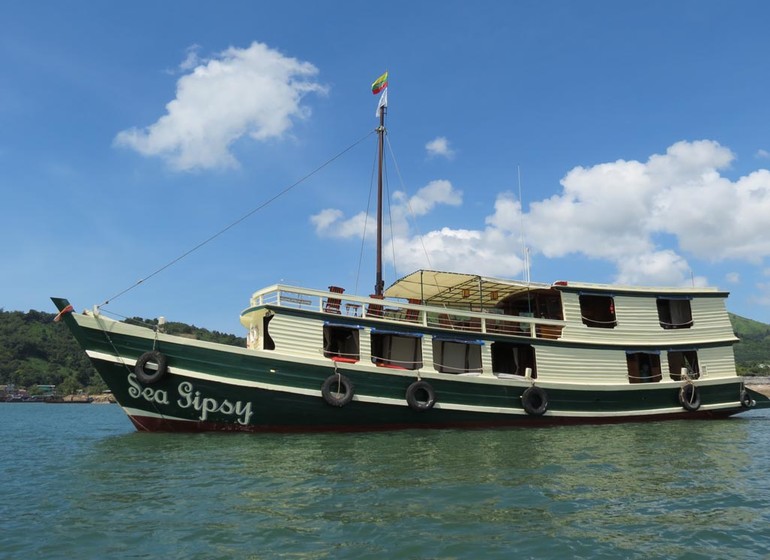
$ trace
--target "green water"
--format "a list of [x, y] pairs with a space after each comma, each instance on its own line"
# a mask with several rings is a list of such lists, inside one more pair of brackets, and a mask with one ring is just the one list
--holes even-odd
[[286, 435], [137, 434], [116, 405], [0, 404], [0, 423], [4, 435], [0, 460], [0, 558], [285, 558], [290, 559], [395, 558], [769, 558], [770, 547], [770, 411], [754, 411], [733, 420], [488, 431], [413, 431], [365, 434]]

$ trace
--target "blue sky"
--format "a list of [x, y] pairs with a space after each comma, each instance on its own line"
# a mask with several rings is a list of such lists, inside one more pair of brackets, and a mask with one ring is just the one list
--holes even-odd
[[[769, 3], [693, 1], [318, 2], [21, 2], [0, 3], [0, 187], [2, 210], [0, 225], [0, 308], [53, 310], [48, 296], [67, 296], [79, 310], [104, 302], [201, 243], [365, 136], [377, 125], [371, 81], [389, 69], [388, 184], [394, 242], [386, 248], [386, 284], [422, 266], [523, 279], [522, 247], [529, 248], [532, 280], [671, 285], [709, 284], [730, 291], [729, 311], [770, 323], [770, 171]], [[322, 288], [334, 283], [361, 295], [373, 291], [373, 243], [367, 238], [363, 262], [359, 259], [376, 142], [372, 135], [335, 162], [185, 258], [112, 301], [105, 309], [124, 316], [165, 317], [227, 332], [240, 332], [238, 315], [255, 289], [278, 282]]]

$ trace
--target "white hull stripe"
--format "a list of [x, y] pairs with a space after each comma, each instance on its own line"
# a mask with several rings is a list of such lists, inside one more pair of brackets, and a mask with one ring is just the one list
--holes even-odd
[[[321, 390], [308, 389], [223, 377], [175, 367], [168, 367], [168, 372], [187, 377], [220, 383], [228, 385], [255, 388], [269, 391], [317, 397], [322, 398]], [[668, 414], [677, 412], [686, 413], [681, 407], [668, 407], [664, 408], [633, 411], [614, 411], [610, 412], [600, 411], [566, 411], [562, 412], [549, 410], [543, 416], [573, 418], [584, 418], [599, 417], [603, 418], [640, 416]], [[434, 409], [493, 414], [506, 414], [524, 416], [526, 412], [519, 408], [498, 407], [435, 402]], [[136, 365], [136, 360], [95, 351], [87, 350], [87, 355], [91, 358], [121, 364], [132, 369]], [[353, 400], [366, 403], [371, 403], [395, 406], [408, 406], [406, 399], [399, 399], [361, 395], [354, 395]], [[734, 403], [727, 403], [701, 406], [699, 410], [717, 410], [733, 408], [737, 405], [738, 401]], [[162, 415], [124, 407], [126, 414], [164, 418]]]

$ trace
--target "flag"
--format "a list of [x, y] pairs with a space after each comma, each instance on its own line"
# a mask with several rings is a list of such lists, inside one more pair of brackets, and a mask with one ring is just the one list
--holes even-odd
[[378, 78], [372, 85], [372, 93], [376, 95], [385, 89], [388, 85], [388, 73], [387, 71]]
[[376, 112], [376, 117], [379, 118], [383, 107], [387, 107], [387, 89], [385, 89], [382, 94], [380, 98]]
[[58, 322], [61, 320], [62, 316], [68, 313], [74, 312], [74, 309], [72, 305], [68, 305], [58, 313], [54, 319], [54, 322]]

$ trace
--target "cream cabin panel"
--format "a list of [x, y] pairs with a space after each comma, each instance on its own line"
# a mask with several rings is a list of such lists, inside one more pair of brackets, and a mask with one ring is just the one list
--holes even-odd
[[371, 335], [371, 329], [366, 329], [360, 330], [359, 341], [360, 363], [365, 364], [372, 364]]
[[[698, 371], [702, 379], [719, 378], [732, 378], [736, 377], [734, 355], [732, 346], [722, 346], [724, 347], [706, 348], [697, 349], [698, 367]], [[661, 352], [661, 370], [663, 375], [663, 379], [667, 381], [673, 380], [671, 376], [668, 350]]]
[[268, 332], [275, 344], [275, 352], [319, 358], [323, 356], [323, 324], [317, 320], [306, 319], [304, 318], [277, 314], [269, 321]]
[[492, 363], [491, 346], [491, 342], [485, 341], [481, 348], [481, 353], [482, 375], [492, 375], [493, 371]]
[[657, 309], [657, 299], [653, 296], [634, 296], [620, 295], [614, 297], [614, 305], [617, 324], [614, 328], [597, 328], [583, 325], [578, 293], [563, 293], [563, 303], [567, 325], [563, 331], [561, 340], [594, 343], [622, 344], [631, 347], [635, 345], [650, 345], [693, 344], [733, 340], [734, 334], [725, 307], [724, 298], [710, 297], [696, 298], [691, 301], [693, 324], [691, 328], [673, 329], [665, 329], [661, 327]]
[[433, 340], [431, 336], [425, 336], [421, 338], [422, 342], [422, 346], [423, 366], [419, 371], [423, 371], [428, 372], [435, 373], [435, 370], [433, 366], [434, 357], [433, 352], [433, 346], [432, 342]]
[[536, 348], [536, 361], [539, 381], [559, 381], [576, 383], [580, 382], [589, 383], [620, 383], [628, 381], [628, 371], [625, 351], [621, 350], [567, 348], [554, 346], [547, 348]]
[[698, 350], [698, 361], [701, 374], [705, 379], [732, 377], [736, 377], [734, 353], [732, 347], [721, 347], [717, 348], [706, 348]]
[[726, 303], [725, 299], [717, 298], [701, 298], [692, 300], [693, 327], [697, 329], [704, 328], [712, 329], [714, 332], [727, 338], [734, 337], [734, 332], [726, 308]]

